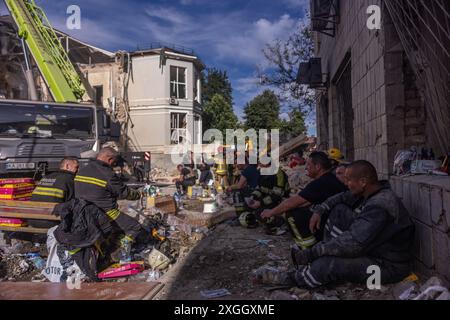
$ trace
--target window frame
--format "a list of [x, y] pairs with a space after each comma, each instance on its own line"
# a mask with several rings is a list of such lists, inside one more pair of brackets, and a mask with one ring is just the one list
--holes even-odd
[[[182, 100], [186, 100], [188, 99], [187, 94], [187, 69], [188, 68], [179, 66], [171, 65], [170, 68], [170, 98], [174, 98]], [[180, 70], [184, 70], [184, 82], [180, 82]], [[184, 97], [180, 97], [180, 86], [184, 86]], [[172, 69], [176, 69], [176, 78], [174, 81], [172, 78]], [[175, 86], [175, 96], [173, 95], [172, 94], [172, 86]]]

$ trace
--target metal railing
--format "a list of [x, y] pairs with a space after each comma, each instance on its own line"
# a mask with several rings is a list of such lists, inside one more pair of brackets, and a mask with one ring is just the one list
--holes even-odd
[[174, 50], [181, 53], [189, 55], [193, 55], [195, 54], [193, 49], [184, 46], [171, 43], [161, 42], [152, 42], [149, 44], [141, 44], [137, 45], [137, 51], [150, 50], [166, 48]]

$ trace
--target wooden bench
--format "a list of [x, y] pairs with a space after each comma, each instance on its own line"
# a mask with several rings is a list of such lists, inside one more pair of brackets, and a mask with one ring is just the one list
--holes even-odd
[[[60, 217], [52, 215], [53, 210], [57, 203], [35, 202], [27, 201], [0, 200], [0, 217], [21, 219], [26, 220], [60, 221]], [[48, 229], [44, 228], [22, 227], [12, 227], [0, 226], [0, 231], [33, 233], [42, 234], [47, 234]]]

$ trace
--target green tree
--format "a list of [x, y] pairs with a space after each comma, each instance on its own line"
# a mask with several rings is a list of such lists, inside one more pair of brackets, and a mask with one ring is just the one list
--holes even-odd
[[281, 128], [280, 130], [283, 142], [300, 135], [306, 133], [306, 127], [304, 117], [305, 119], [304, 113], [297, 109], [292, 109], [289, 113], [289, 120], [282, 120]]
[[265, 90], [263, 93], [257, 96], [245, 106], [244, 111], [245, 125], [246, 129], [253, 129], [257, 130], [262, 129], [280, 129], [281, 125], [281, 122], [279, 118], [280, 110], [280, 104], [279, 100], [277, 96], [273, 91], [269, 90]]
[[224, 71], [214, 68], [210, 68], [206, 70], [206, 75], [203, 76], [202, 91], [203, 91], [202, 96], [203, 103], [205, 104], [211, 101], [215, 94], [219, 94], [223, 97], [228, 104], [233, 105], [232, 92], [232, 87], [226, 71]]
[[215, 94], [204, 106], [203, 110], [204, 114], [203, 117], [203, 121], [208, 123], [208, 129], [212, 128], [217, 129], [221, 131], [224, 137], [226, 133], [226, 129], [236, 129], [238, 125], [238, 118], [234, 113], [233, 109], [231, 105], [224, 97], [219, 94]]

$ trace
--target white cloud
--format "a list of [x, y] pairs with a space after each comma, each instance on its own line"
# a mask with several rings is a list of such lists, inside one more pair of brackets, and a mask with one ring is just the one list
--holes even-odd
[[215, 13], [197, 18], [187, 15], [173, 7], [149, 6], [145, 11], [149, 18], [143, 23], [143, 27], [155, 40], [182, 44], [188, 47], [193, 47], [200, 51], [207, 51], [222, 61], [238, 61], [245, 64], [258, 65], [264, 61], [262, 50], [266, 44], [279, 38], [284, 38], [290, 35], [296, 26], [297, 20], [286, 14], [274, 21], [263, 18], [253, 21], [249, 21], [244, 12]]

